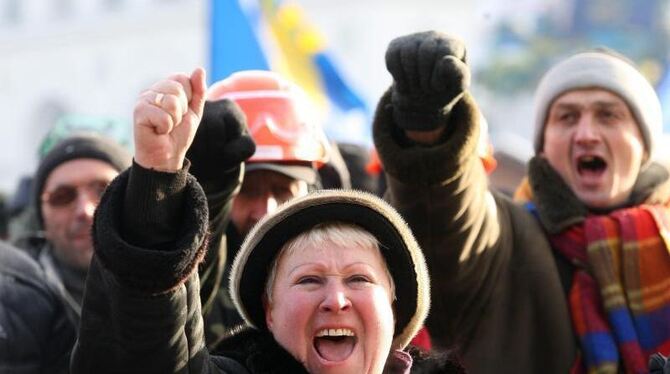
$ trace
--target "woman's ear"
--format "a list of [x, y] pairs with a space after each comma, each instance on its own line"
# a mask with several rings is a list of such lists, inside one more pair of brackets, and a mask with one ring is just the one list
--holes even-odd
[[273, 330], [273, 326], [274, 324], [272, 316], [272, 309], [271, 305], [266, 296], [263, 296], [262, 300], [263, 302], [263, 307], [265, 314], [265, 320], [267, 328], [272, 332]]

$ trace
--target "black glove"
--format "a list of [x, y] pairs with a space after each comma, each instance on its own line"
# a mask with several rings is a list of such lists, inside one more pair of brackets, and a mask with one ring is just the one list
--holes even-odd
[[392, 91], [393, 117], [399, 127], [406, 130], [425, 131], [434, 130], [444, 123], [444, 119], [461, 97], [470, 84], [470, 71], [466, 64], [466, 52], [464, 44], [459, 40], [442, 33], [427, 31], [408, 35], [394, 39], [389, 45], [386, 54], [386, 65], [394, 80]]
[[245, 115], [233, 101], [225, 99], [216, 101], [206, 101], [202, 119], [192, 144], [188, 150], [186, 156], [191, 162], [190, 172], [202, 184], [208, 184], [223, 176], [226, 172], [238, 167], [255, 152], [255, 144], [248, 132]]

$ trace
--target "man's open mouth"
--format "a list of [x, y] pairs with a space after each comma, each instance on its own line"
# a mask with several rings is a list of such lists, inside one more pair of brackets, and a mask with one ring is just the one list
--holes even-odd
[[317, 332], [313, 343], [316, 351], [324, 360], [337, 362], [346, 360], [352, 353], [357, 343], [357, 338], [352, 330], [344, 328], [338, 329], [323, 329]]
[[607, 164], [604, 159], [598, 156], [580, 156], [577, 160], [577, 169], [580, 175], [599, 175], [603, 173], [607, 168]]

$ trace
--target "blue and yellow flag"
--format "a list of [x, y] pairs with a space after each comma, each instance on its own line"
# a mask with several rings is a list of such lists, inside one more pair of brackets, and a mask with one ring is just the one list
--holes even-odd
[[298, 84], [306, 91], [324, 120], [324, 129], [332, 140], [371, 144], [369, 125], [370, 113], [366, 104], [354, 90], [346, 83], [333, 61], [326, 48], [325, 40], [315, 27], [308, 22], [302, 8], [295, 2], [279, 0], [211, 0], [211, 53], [210, 82], [218, 81], [239, 70], [259, 69], [276, 71]]

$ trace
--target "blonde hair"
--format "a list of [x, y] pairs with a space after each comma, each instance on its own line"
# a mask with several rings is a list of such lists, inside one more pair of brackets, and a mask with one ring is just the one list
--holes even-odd
[[283, 256], [292, 254], [299, 249], [309, 247], [318, 247], [325, 243], [331, 243], [343, 247], [355, 247], [379, 251], [384, 264], [385, 273], [389, 281], [390, 289], [392, 300], [395, 300], [395, 285], [384, 256], [382, 255], [379, 241], [372, 234], [358, 226], [351, 224], [340, 222], [328, 222], [330, 223], [319, 224], [293, 238], [284, 244], [270, 266], [266, 283], [264, 299], [271, 304], [272, 300], [272, 289], [276, 279], [278, 263]]

